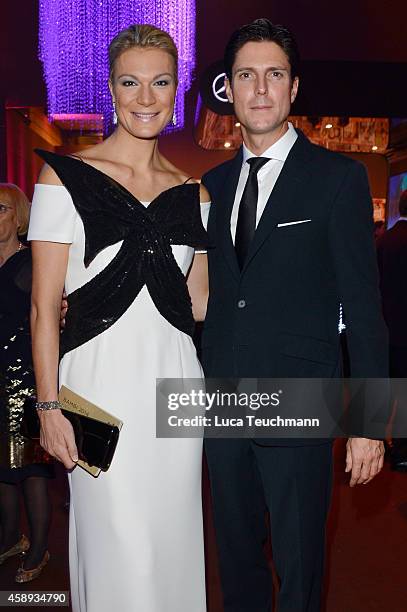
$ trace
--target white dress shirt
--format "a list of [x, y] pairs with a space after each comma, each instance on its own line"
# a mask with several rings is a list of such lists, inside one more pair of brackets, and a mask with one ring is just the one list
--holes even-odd
[[[262, 215], [268, 200], [286, 160], [288, 155], [298, 136], [292, 124], [288, 122], [288, 130], [284, 135], [264, 152], [261, 156], [270, 158], [270, 161], [266, 163], [258, 172], [258, 196], [256, 220], [256, 229]], [[250, 157], [257, 157], [243, 143], [243, 161], [231, 215], [231, 232], [233, 244], [235, 240], [236, 228], [240, 203], [248, 177], [250, 168], [246, 162]]]

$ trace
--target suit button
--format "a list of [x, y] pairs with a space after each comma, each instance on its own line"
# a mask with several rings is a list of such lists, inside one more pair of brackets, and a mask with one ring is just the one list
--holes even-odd
[[237, 306], [241, 309], [246, 307], [246, 301], [242, 299], [243, 300], [239, 300]]

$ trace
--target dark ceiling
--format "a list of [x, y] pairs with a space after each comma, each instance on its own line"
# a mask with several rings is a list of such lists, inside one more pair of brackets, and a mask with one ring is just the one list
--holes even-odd
[[282, 23], [291, 29], [296, 36], [304, 60], [319, 60], [399, 62], [407, 62], [407, 0], [391, 0], [387, 2], [380, 0], [344, 0], [329, 2], [329, 0], [247, 0], [198, 0], [198, 33], [199, 67], [216, 60], [222, 54], [224, 42], [234, 29], [259, 17], [267, 17], [276, 23]]

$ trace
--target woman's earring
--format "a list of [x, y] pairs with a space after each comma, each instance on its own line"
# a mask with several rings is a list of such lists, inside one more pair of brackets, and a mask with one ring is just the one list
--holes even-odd
[[176, 116], [175, 111], [174, 111], [171, 122], [173, 126], [176, 126], [177, 122], [177, 120]]
[[113, 124], [116, 125], [117, 125], [117, 121], [118, 121], [116, 112], [115, 101], [113, 101]]

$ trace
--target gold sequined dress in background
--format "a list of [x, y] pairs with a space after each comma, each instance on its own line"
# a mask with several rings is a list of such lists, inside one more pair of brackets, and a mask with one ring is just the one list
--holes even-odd
[[11, 256], [0, 268], [0, 482], [17, 483], [30, 476], [38, 476], [53, 477], [52, 459], [43, 450], [38, 443], [23, 437], [20, 432], [20, 428], [24, 403], [26, 399], [35, 395], [29, 327], [30, 295], [31, 289], [31, 255], [29, 249], [24, 249]]

